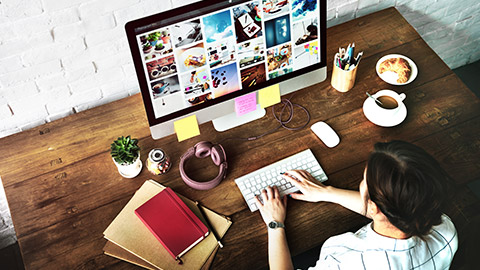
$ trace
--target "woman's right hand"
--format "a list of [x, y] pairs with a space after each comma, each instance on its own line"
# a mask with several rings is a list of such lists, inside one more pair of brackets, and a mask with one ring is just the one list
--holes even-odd
[[301, 193], [291, 193], [290, 196], [294, 199], [306, 201], [311, 202], [317, 202], [325, 200], [325, 196], [327, 192], [327, 186], [320, 183], [311, 176], [311, 174], [306, 171], [302, 170], [293, 170], [285, 172], [283, 175], [284, 178], [299, 189]]

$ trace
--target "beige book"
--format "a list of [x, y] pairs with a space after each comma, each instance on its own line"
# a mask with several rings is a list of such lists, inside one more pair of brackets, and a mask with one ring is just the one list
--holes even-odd
[[[107, 228], [104, 232], [104, 237], [116, 245], [126, 250], [150, 265], [160, 269], [201, 269], [210, 256], [214, 251], [218, 244], [212, 232], [204, 239], [182, 257], [183, 265], [178, 264], [165, 249], [162, 245], [135, 214], [134, 210], [164, 189], [164, 186], [152, 180], [147, 180], [136, 192], [131, 199]], [[223, 237], [230, 226], [232, 222], [228, 219], [204, 207], [205, 216], [209, 219], [211, 225], [219, 237]], [[193, 201], [179, 195], [179, 196], [192, 211], [206, 224], [205, 220], [197, 206]]]
[[[103, 249], [105, 254], [130, 263], [152, 270], [156, 270], [159, 269], [152, 265], [126, 250], [110, 241], [107, 241]], [[200, 270], [206, 270], [210, 269], [211, 264], [219, 247], [217, 246]]]
[[127, 250], [126, 250], [112, 242], [107, 240], [107, 242], [104, 247], [103, 250], [105, 254], [114, 257], [118, 259], [123, 260], [136, 265], [152, 270], [157, 270], [157, 267], [154, 266], [140, 258], [135, 255]]

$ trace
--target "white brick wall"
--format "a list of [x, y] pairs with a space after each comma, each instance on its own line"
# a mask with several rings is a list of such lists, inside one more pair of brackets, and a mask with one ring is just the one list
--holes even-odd
[[[129, 21], [197, 1], [194, 0], [0, 0], [0, 138], [35, 126], [67, 116], [73, 113], [113, 101], [139, 92], [138, 85], [124, 30], [124, 24]], [[452, 69], [480, 59], [480, 2], [476, 0], [455, 1], [451, 0], [327, 0], [327, 25], [332, 26], [395, 5], [405, 17], [428, 43]]]

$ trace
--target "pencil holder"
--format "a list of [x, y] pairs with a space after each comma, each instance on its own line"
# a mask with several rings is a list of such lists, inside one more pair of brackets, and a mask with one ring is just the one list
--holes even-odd
[[355, 65], [352, 69], [346, 70], [344, 70], [336, 65], [334, 60], [331, 82], [331, 85], [337, 90], [341, 92], [346, 92], [353, 88], [355, 81], [357, 69], [357, 65]]

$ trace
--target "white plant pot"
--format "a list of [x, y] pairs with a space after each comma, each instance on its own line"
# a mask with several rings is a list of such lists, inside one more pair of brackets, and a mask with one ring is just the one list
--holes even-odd
[[140, 154], [139, 152], [137, 159], [131, 164], [127, 165], [123, 165], [119, 164], [112, 158], [114, 162], [117, 167], [118, 171], [123, 177], [127, 178], [131, 178], [135, 177], [141, 172], [143, 165], [140, 159]]

